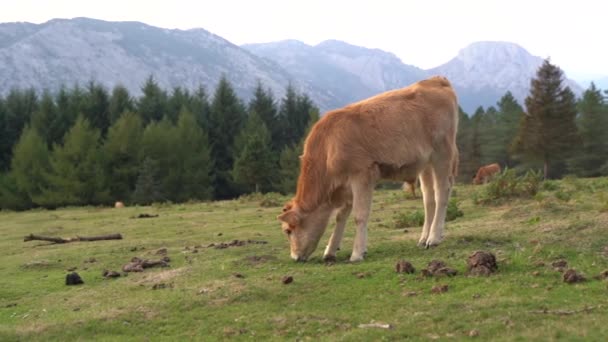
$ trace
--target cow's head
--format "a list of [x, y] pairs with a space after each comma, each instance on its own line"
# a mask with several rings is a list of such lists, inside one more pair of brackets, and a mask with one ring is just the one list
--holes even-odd
[[299, 261], [306, 261], [314, 251], [318, 245], [319, 241], [325, 230], [332, 210], [326, 206], [321, 206], [312, 212], [306, 213], [302, 212], [298, 206], [292, 200], [283, 206], [283, 213], [277, 217], [281, 222], [283, 231], [286, 235], [290, 243], [291, 255], [292, 259]]

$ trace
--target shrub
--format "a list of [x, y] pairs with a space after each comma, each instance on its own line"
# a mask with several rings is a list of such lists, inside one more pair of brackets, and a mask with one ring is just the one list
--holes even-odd
[[395, 217], [395, 228], [399, 228], [416, 227], [424, 225], [424, 212], [420, 210], [416, 210], [408, 213], [407, 214], [403, 213], [397, 214]]
[[504, 171], [496, 175], [490, 183], [486, 184], [478, 194], [474, 198], [476, 204], [487, 204], [496, 202], [502, 199], [515, 198], [533, 198], [538, 192], [542, 183], [542, 175], [540, 171], [529, 170], [522, 176], [517, 176], [514, 169], [505, 169]]
[[451, 200], [450, 200], [448, 204], [446, 217], [446, 221], [452, 221], [459, 217], [465, 216], [464, 215], [463, 211], [459, 208], [459, 204], [460, 203], [453, 199]]

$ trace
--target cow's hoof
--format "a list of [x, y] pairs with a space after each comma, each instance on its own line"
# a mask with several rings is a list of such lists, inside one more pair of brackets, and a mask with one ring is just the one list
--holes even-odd
[[428, 239], [427, 240], [425, 246], [426, 249], [429, 249], [430, 247], [434, 247], [440, 244], [441, 240], [442, 239], [434, 239], [430, 238]]
[[351, 255], [350, 260], [351, 263], [354, 263], [363, 261], [364, 259], [363, 255], [353, 255], [355, 254]]
[[427, 243], [427, 238], [425, 237], [426, 238], [421, 238], [417, 244], [420, 247], [426, 247]]
[[325, 255], [323, 258], [324, 262], [336, 262], [337, 259], [335, 255]]

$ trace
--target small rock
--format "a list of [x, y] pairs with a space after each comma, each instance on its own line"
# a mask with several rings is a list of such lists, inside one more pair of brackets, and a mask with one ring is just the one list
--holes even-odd
[[75, 285], [84, 284], [84, 282], [82, 279], [76, 272], [72, 272], [66, 276], [66, 285]]
[[445, 285], [438, 285], [434, 286], [431, 290], [431, 293], [437, 294], [444, 293], [448, 291], [449, 287], [447, 284], [443, 284]]
[[587, 280], [584, 276], [573, 269], [569, 269], [563, 273], [563, 281], [567, 283], [574, 283], [583, 282]]
[[395, 267], [397, 273], [405, 273], [410, 274], [415, 273], [415, 268], [409, 261], [401, 260], [399, 261], [398, 261]]
[[293, 277], [291, 276], [284, 276], [282, 279], [282, 283], [285, 284], [289, 284], [293, 282]]
[[240, 273], [239, 273], [234, 273], [233, 276], [237, 278], [241, 278], [242, 279], [246, 277], [242, 274]]
[[479, 336], [479, 331], [475, 329], [472, 329], [474, 330], [469, 331], [469, 337], [475, 337]]

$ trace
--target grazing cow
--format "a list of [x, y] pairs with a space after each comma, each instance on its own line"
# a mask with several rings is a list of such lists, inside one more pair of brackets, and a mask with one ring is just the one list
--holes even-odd
[[491, 178], [494, 175], [501, 172], [501, 168], [499, 164], [498, 163], [494, 163], [492, 164], [486, 165], [479, 168], [476, 174], [473, 178], [473, 183], [477, 185], [487, 183]]
[[447, 205], [458, 165], [458, 152], [456, 144], [456, 135], [458, 124], [458, 107], [456, 95], [448, 80], [443, 77], [433, 77], [401, 89], [390, 91], [327, 113], [313, 127], [305, 142], [295, 197], [286, 204], [278, 217], [290, 243], [291, 257], [299, 261], [305, 260], [312, 254], [325, 230], [332, 213], [336, 213], [336, 227], [324, 252], [324, 259], [333, 260], [342, 238], [347, 218], [353, 209], [356, 228], [355, 241], [350, 261], [361, 261], [367, 248], [367, 223], [370, 213], [373, 189], [378, 179], [389, 179], [414, 183], [417, 177], [420, 179], [425, 211], [425, 220], [419, 244], [427, 247], [439, 244], [442, 238]]
[[115, 202], [115, 208], [124, 208], [124, 203], [120, 201], [116, 201], [118, 202]]

